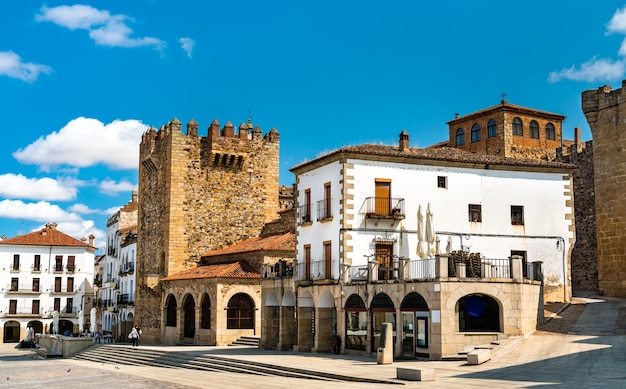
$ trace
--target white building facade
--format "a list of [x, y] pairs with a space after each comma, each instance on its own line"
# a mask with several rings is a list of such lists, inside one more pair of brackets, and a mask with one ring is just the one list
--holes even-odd
[[[10, 238], [0, 238], [0, 330], [2, 341], [6, 343], [23, 341], [27, 327], [33, 327], [36, 333], [67, 333], [88, 332], [90, 328], [90, 311], [93, 305], [94, 253], [98, 250], [93, 245], [94, 236], [90, 235], [89, 239], [75, 239], [57, 230], [55, 223], [48, 223], [42, 230]], [[58, 312], [58, 328], [54, 329], [53, 320], [54, 312]]]
[[[297, 289], [298, 334], [295, 347], [300, 350], [329, 351], [340, 340], [342, 352], [373, 352], [379, 347], [381, 322], [392, 322], [394, 326], [394, 355], [407, 357], [426, 356], [435, 359], [462, 350], [465, 346], [504, 336], [525, 334], [535, 329], [542, 312], [540, 301], [568, 301], [572, 298], [569, 277], [569, 254], [574, 242], [573, 205], [570, 165], [541, 161], [521, 160], [470, 153], [448, 148], [409, 149], [408, 133], [402, 132], [398, 146], [369, 145], [346, 147], [295, 167], [298, 211], [296, 283]], [[481, 306], [480, 318], [471, 308]]]

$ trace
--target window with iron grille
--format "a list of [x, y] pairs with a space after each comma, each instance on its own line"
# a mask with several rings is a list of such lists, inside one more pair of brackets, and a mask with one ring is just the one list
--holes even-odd
[[482, 222], [482, 214], [481, 205], [479, 204], [469, 204], [468, 207], [468, 211], [469, 221], [472, 222]]
[[511, 206], [511, 224], [514, 225], [524, 225], [524, 207], [522, 206]]

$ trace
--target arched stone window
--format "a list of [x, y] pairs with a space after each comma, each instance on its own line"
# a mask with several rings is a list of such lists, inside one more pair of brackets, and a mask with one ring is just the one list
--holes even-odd
[[478, 294], [473, 294], [462, 297], [458, 302], [459, 322], [459, 332], [500, 332], [500, 310], [499, 305], [496, 300], [486, 295]]
[[201, 328], [206, 329], [210, 329], [211, 327], [211, 304], [209, 296], [205, 293], [202, 298], [201, 307]]
[[488, 128], [488, 138], [495, 137], [497, 134], [497, 125], [495, 119], [490, 119], [487, 126]]
[[512, 123], [512, 129], [513, 135], [522, 136], [523, 136], [523, 127], [521, 119], [518, 117], [514, 117]]
[[553, 124], [551, 123], [547, 123], [546, 126], [546, 139], [549, 140], [555, 140], [555, 128]]
[[254, 302], [246, 293], [239, 293], [232, 296], [228, 303], [227, 318], [227, 329], [254, 329]]
[[175, 327], [176, 327], [177, 305], [174, 295], [170, 294], [167, 298], [166, 303], [166, 326]]
[[184, 323], [183, 327], [184, 337], [189, 338], [193, 338], [195, 335], [195, 301], [191, 295], [187, 295], [183, 301]]
[[538, 123], [534, 120], [533, 119], [530, 123], [530, 137], [535, 139], [539, 139], [539, 127]]
[[455, 144], [456, 146], [460, 146], [465, 144], [464, 130], [461, 128], [460, 128], [456, 131], [455, 140]]
[[476, 123], [472, 126], [471, 131], [471, 141], [472, 143], [477, 142], [481, 140], [481, 128], [479, 124], [477, 123]]

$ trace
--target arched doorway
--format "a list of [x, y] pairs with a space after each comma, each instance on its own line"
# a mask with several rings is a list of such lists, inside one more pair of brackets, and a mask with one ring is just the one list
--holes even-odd
[[201, 329], [211, 329], [211, 303], [210, 298], [207, 293], [204, 293], [202, 297], [201, 306]]
[[413, 292], [405, 296], [401, 304], [402, 324], [402, 355], [406, 357], [428, 357], [428, 329], [429, 309], [426, 301], [419, 293]]
[[20, 341], [20, 323], [16, 321], [7, 321], [4, 326], [4, 330], [3, 343], [15, 343]]
[[195, 301], [191, 295], [187, 295], [184, 300], [183, 306], [184, 314], [184, 318], [183, 337], [189, 339], [192, 343], [195, 336]]
[[177, 327], [176, 318], [177, 303], [175, 297], [171, 294], [167, 296], [165, 309], [166, 311], [166, 326], [171, 327]]
[[497, 301], [488, 295], [478, 294], [473, 294], [462, 297], [458, 302], [459, 322], [459, 332], [501, 332], [500, 317], [500, 307]]
[[67, 336], [71, 335], [74, 331], [74, 325], [71, 321], [63, 319], [59, 321], [59, 334]]
[[[394, 304], [388, 295], [384, 293], [379, 293], [374, 298], [371, 304], [372, 326], [372, 351], [379, 350], [381, 339], [382, 323], [387, 322], [392, 324], [392, 331], [393, 341], [392, 343], [395, 348], [396, 330], [396, 316]], [[393, 354], [395, 356], [395, 350]]]
[[362, 351], [366, 351], [367, 339], [367, 309], [363, 300], [358, 294], [353, 294], [348, 297], [345, 306], [346, 324], [345, 345], [345, 349]]
[[33, 321], [28, 322], [27, 327], [31, 327], [34, 329], [34, 333], [37, 334], [42, 334], [44, 330], [43, 323], [40, 321], [35, 320]]
[[244, 293], [238, 293], [231, 297], [228, 303], [227, 314], [227, 329], [254, 329], [254, 302], [251, 297]]

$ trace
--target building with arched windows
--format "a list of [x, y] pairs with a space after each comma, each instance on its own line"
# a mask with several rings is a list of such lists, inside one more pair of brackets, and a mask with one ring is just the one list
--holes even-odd
[[506, 157], [539, 159], [552, 161], [556, 156], [556, 148], [563, 146], [562, 135], [562, 126], [565, 116], [535, 109], [509, 104], [506, 100], [502, 100], [500, 104], [461, 117], [457, 114], [455, 118], [447, 123], [449, 127], [449, 146], [459, 148], [466, 151]]
[[[381, 343], [382, 323], [391, 323], [393, 327], [393, 356], [398, 357], [439, 359], [466, 349], [510, 336], [522, 336], [535, 330], [543, 318], [543, 302], [571, 301], [570, 256], [575, 239], [572, 180], [573, 165], [537, 159], [524, 159], [470, 152], [449, 147], [410, 148], [408, 132], [401, 131], [398, 146], [366, 145], [344, 147], [291, 168], [296, 175], [296, 204], [298, 213], [296, 259], [293, 276], [263, 275], [263, 324], [261, 345], [270, 348], [317, 352], [376, 353]], [[490, 128], [488, 121], [479, 123], [481, 128]]]

